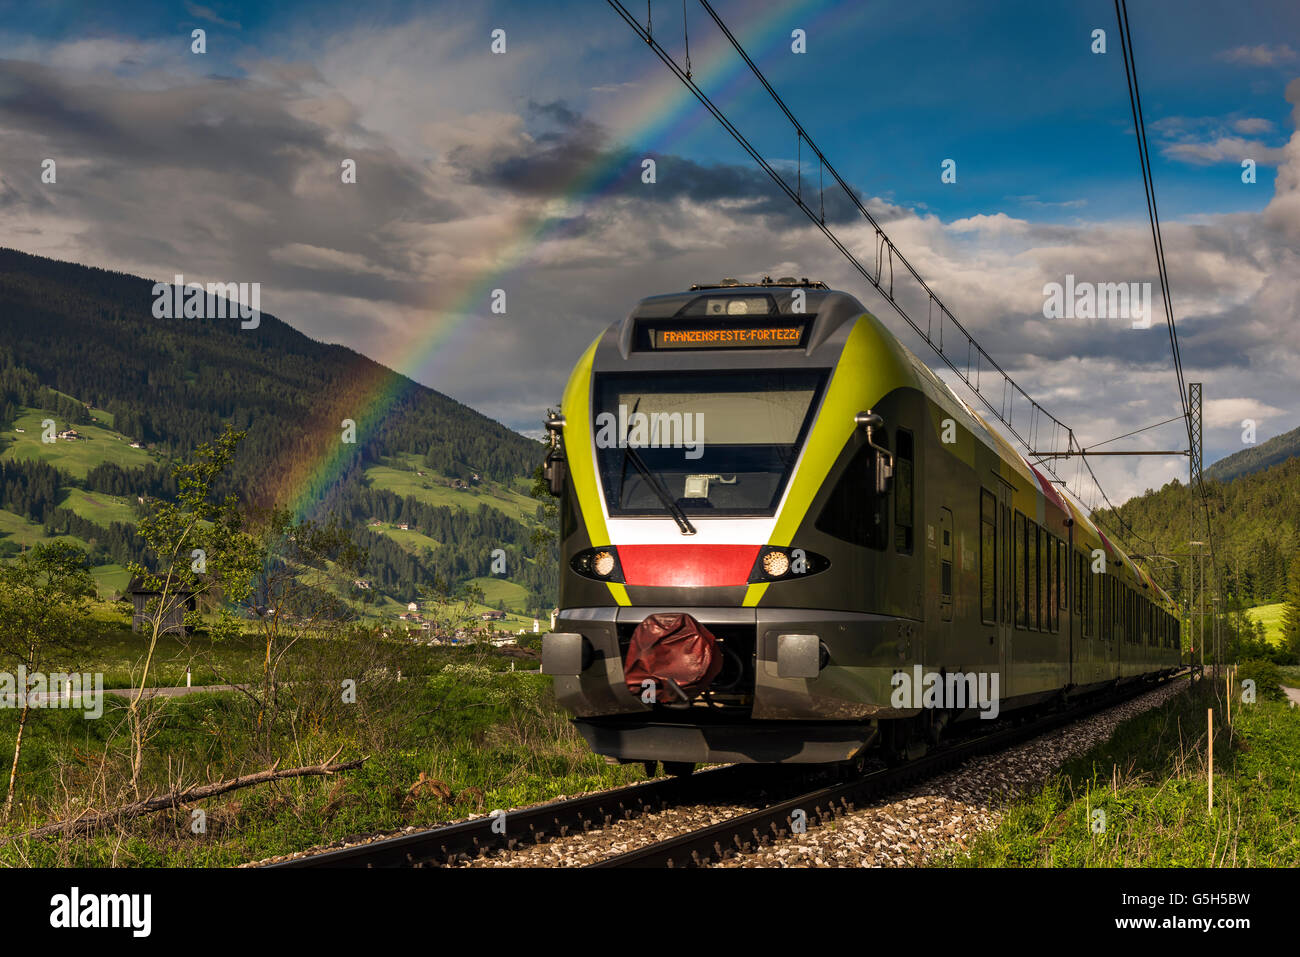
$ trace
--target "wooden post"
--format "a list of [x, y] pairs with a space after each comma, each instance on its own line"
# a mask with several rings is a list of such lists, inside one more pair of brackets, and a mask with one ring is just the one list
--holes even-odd
[[1208, 746], [1207, 750], [1208, 766], [1208, 780], [1207, 811], [1212, 814], [1213, 806], [1213, 709], [1209, 708], [1207, 713], [1208, 729]]

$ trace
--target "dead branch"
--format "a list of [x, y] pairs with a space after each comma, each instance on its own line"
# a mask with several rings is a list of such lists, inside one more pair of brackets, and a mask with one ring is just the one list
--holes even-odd
[[149, 813], [176, 807], [254, 785], [288, 778], [321, 775], [326, 776], [360, 767], [367, 758], [341, 763], [332, 763], [340, 752], [336, 752], [334, 756], [318, 765], [279, 769], [274, 765], [266, 770], [228, 780], [172, 792], [163, 796], [152, 797], [102, 812], [91, 813], [72, 819], [42, 826], [16, 835], [0, 838], [0, 844], [23, 838], [41, 838], [57, 834], [73, 835], [89, 833], [99, 828]]

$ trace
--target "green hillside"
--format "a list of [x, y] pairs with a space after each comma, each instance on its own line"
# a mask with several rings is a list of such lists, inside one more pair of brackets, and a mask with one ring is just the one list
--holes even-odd
[[1222, 482], [1265, 469], [1300, 455], [1300, 427], [1259, 444], [1220, 459], [1205, 470], [1205, 476]]
[[1282, 602], [1258, 606], [1248, 609], [1247, 614], [1254, 620], [1264, 625], [1266, 640], [1275, 645], [1280, 644], [1283, 640], [1283, 616], [1286, 605]]
[[[1287, 566], [1300, 548], [1300, 457], [1293, 457], [1259, 471], [1247, 472], [1232, 480], [1207, 482], [1214, 520], [1218, 561], [1226, 590], [1249, 605], [1264, 605], [1284, 600], [1287, 587]], [[1124, 503], [1117, 511], [1143, 540], [1129, 542], [1133, 549], [1144, 553], [1153, 550], [1178, 562], [1176, 566], [1153, 563], [1161, 583], [1171, 587], [1176, 598], [1182, 597], [1189, 555], [1189, 517], [1200, 502], [1189, 487], [1175, 481], [1158, 490], [1151, 490]], [[1098, 514], [1113, 527], [1120, 523], [1105, 509]]]
[[[91, 423], [72, 424], [58, 418], [52, 410], [19, 408], [14, 417], [0, 432], [0, 459], [14, 460], [23, 459], [44, 461], [78, 478], [84, 478], [92, 467], [105, 463], [111, 463], [126, 469], [142, 467], [157, 460], [147, 450], [131, 448], [131, 438]], [[57, 438], [51, 443], [43, 441], [45, 431], [42, 422], [56, 421], [56, 434], [71, 427], [81, 436], [73, 440]]]
[[489, 480], [459, 480], [465, 488], [452, 488], [452, 482], [457, 480], [422, 465], [418, 457], [407, 454], [387, 457], [384, 463], [366, 468], [364, 474], [367, 481], [374, 487], [386, 489], [402, 497], [410, 496], [430, 505], [472, 510], [484, 504], [526, 524], [534, 522], [538, 501], [513, 489], [507, 485]]
[[88, 492], [83, 489], [74, 487], [68, 489], [64, 498], [60, 503], [60, 507], [67, 508], [95, 524], [107, 526], [113, 522], [134, 523], [137, 517], [137, 505], [124, 498], [97, 492]]
[[[539, 503], [526, 494], [544, 447], [434, 390], [411, 381], [348, 349], [314, 341], [266, 312], [257, 330], [241, 330], [236, 319], [157, 320], [152, 315], [153, 281], [0, 249], [0, 558], [54, 537], [68, 537], [90, 550], [101, 592], [117, 591], [125, 582], [125, 565], [143, 559], [143, 542], [134, 531], [141, 498], [174, 496], [171, 465], [230, 425], [247, 432], [222, 488], [254, 508], [307, 500], [309, 518], [337, 517], [368, 551], [373, 612], [395, 613], [437, 581], [456, 589], [489, 574], [495, 549], [508, 552], [512, 588], [505, 597], [511, 608], [548, 609], [554, 604], [555, 561], [532, 543]], [[360, 431], [339, 469], [322, 473], [315, 464], [340, 457], [339, 422], [375, 405], [378, 397], [384, 411]], [[42, 442], [42, 422], [48, 418], [78, 437]], [[303, 475], [321, 476], [304, 490]]]

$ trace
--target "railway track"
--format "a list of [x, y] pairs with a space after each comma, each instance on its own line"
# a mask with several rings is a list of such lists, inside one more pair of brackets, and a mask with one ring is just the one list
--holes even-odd
[[509, 853], [523, 846], [610, 826], [615, 822], [677, 806], [706, 803], [742, 794], [752, 801], [755, 788], [762, 785], [776, 796], [754, 810], [585, 865], [599, 868], [701, 866], [788, 838], [799, 829], [823, 825], [867, 802], [953, 768], [974, 757], [999, 751], [1128, 700], [1157, 686], [1143, 681], [1114, 694], [964, 739], [912, 761], [802, 791], [799, 786], [825, 779], [826, 774], [783, 767], [786, 776], [773, 782], [773, 766], [737, 765], [697, 773], [689, 778], [660, 780], [508, 812], [503, 825], [490, 816], [415, 833], [288, 860], [265, 866], [291, 868], [453, 866], [487, 855]]
[[[687, 778], [666, 778], [507, 812], [502, 822], [491, 815], [418, 832], [284, 860], [262, 866], [278, 868], [454, 866], [483, 855], [512, 851], [523, 844], [534, 844], [603, 827], [625, 819], [687, 803], [703, 803], [770, 784], [771, 768], [760, 765], [735, 765], [699, 772]], [[809, 776], [790, 769], [787, 780]]]

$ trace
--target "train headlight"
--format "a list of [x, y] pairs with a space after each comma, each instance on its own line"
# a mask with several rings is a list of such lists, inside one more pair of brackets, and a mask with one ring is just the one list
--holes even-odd
[[772, 546], [764, 546], [760, 551], [752, 569], [749, 579], [750, 584], [777, 581], [789, 581], [821, 572], [830, 567], [830, 561], [823, 556], [795, 546], [784, 547]]
[[764, 571], [769, 577], [778, 578], [784, 576], [790, 569], [789, 557], [782, 551], [769, 551], [763, 556], [762, 561]]
[[597, 581], [623, 583], [624, 578], [616, 547], [612, 545], [586, 549], [575, 554], [569, 563], [572, 570], [583, 577]]
[[616, 562], [613, 553], [607, 550], [603, 550], [596, 553], [592, 559], [592, 569], [594, 573], [602, 578], [607, 578], [614, 570], [616, 566]]

